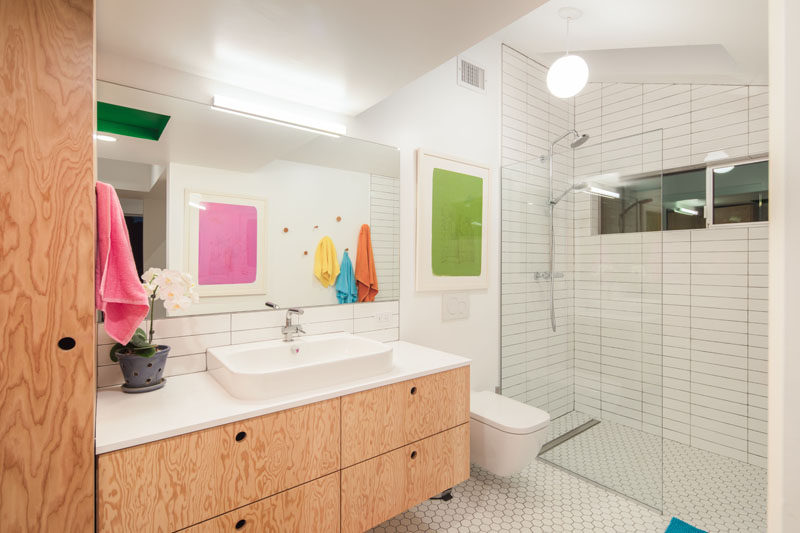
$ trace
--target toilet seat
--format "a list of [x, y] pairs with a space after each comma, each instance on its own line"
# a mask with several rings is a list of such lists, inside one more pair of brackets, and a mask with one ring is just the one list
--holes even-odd
[[551, 419], [547, 412], [512, 399], [489, 391], [471, 392], [470, 403], [471, 418], [481, 422], [506, 433], [520, 435], [532, 433], [547, 427]]

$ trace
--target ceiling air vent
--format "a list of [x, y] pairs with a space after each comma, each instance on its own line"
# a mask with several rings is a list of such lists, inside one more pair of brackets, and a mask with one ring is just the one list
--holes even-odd
[[483, 93], [485, 92], [485, 70], [483, 67], [459, 57], [458, 60], [458, 84], [464, 87]]

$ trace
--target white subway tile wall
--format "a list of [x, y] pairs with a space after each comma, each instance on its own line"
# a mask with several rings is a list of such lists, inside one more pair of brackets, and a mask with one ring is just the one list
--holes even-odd
[[[285, 318], [285, 309], [241, 313], [204, 315], [155, 320], [155, 341], [172, 347], [170, 353], [164, 375], [171, 376], [206, 371], [206, 350], [211, 347], [279, 339]], [[383, 342], [399, 340], [399, 301], [394, 301], [379, 302], [305, 308], [301, 320], [307, 335], [343, 331], [360, 335]], [[102, 324], [98, 324], [97, 341], [98, 388], [121, 384], [123, 380], [119, 365], [111, 361], [108, 354], [114, 342], [104, 331]]]
[[[379, 292], [375, 301], [390, 301], [399, 299], [400, 289], [399, 251], [400, 247], [400, 179], [373, 174], [370, 178], [370, 222], [371, 236], [376, 269], [380, 276], [379, 283]], [[351, 261], [355, 261], [356, 250], [350, 250]]]
[[[557, 331], [553, 332], [550, 326], [548, 281], [534, 279], [534, 273], [549, 270], [548, 188], [548, 165], [539, 157], [548, 153], [550, 143], [573, 127], [573, 102], [552, 97], [547, 90], [545, 82], [546, 68], [512, 49], [503, 46], [502, 161], [504, 167], [501, 176], [502, 200], [502, 386], [504, 394], [546, 410], [554, 417], [574, 410], [573, 309], [573, 197], [569, 195], [555, 208], [555, 271], [564, 275], [555, 279], [554, 291]], [[568, 138], [562, 141], [555, 150], [553, 184], [556, 195], [572, 186], [572, 156]]]
[[588, 142], [572, 153], [566, 148], [556, 160], [555, 189], [561, 191], [581, 179], [611, 172], [630, 174], [701, 164], [709, 152], [725, 151], [729, 157], [754, 157], [768, 153], [766, 86], [591, 83], [573, 100], [552, 101], [544, 82], [546, 68], [509, 47], [503, 46], [502, 301], [502, 393], [548, 410], [552, 417], [574, 410], [760, 466], [766, 464], [767, 225], [597, 236], [598, 201], [587, 195], [569, 195], [556, 211], [557, 270], [566, 273], [555, 286], [559, 333], [549, 332], [547, 282], [533, 280], [533, 272], [547, 270], [547, 165], [536, 158], [547, 152], [548, 142], [571, 127], [591, 136]]

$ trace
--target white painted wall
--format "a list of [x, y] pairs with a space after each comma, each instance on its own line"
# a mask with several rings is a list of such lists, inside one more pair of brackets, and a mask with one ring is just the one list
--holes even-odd
[[[350, 260], [355, 263], [358, 236], [361, 225], [370, 222], [370, 175], [363, 173], [277, 160], [257, 172], [248, 174], [219, 169], [171, 163], [168, 176], [167, 209], [167, 268], [188, 271], [184, 244], [185, 222], [185, 190], [266, 198], [267, 205], [267, 295], [224, 297], [205, 297], [191, 309], [191, 313], [216, 313], [260, 309], [266, 300], [273, 301], [282, 307], [336, 304], [335, 288], [324, 288], [313, 275], [314, 254], [319, 241], [327, 235], [333, 240], [340, 262], [345, 248], [349, 248]], [[335, 221], [337, 216], [343, 217], [340, 222]], [[379, 285], [382, 272], [378, 271]]]
[[[499, 175], [500, 79], [500, 42], [490, 38], [465, 52], [462, 56], [486, 67], [486, 93], [481, 94], [457, 85], [457, 59], [454, 58], [400, 90], [379, 104], [356, 117], [351, 123], [348, 130], [351, 135], [400, 147], [401, 152], [401, 257], [400, 338], [406, 340], [472, 358], [472, 388], [477, 389], [490, 389], [499, 384], [499, 239], [500, 232]], [[420, 148], [485, 164], [491, 168], [491, 228], [489, 238], [489, 290], [470, 291], [470, 315], [468, 319], [443, 322], [441, 310], [442, 293], [419, 293], [415, 291], [416, 152]]]
[[769, 402], [768, 445], [769, 451], [768, 528], [771, 533], [796, 531], [800, 520], [800, 507], [797, 503], [800, 492], [800, 410], [800, 355], [797, 340], [797, 326], [800, 322], [800, 278], [797, 274], [800, 263], [800, 239], [797, 232], [797, 219], [791, 214], [800, 201], [800, 158], [797, 147], [800, 131], [800, 68], [800, 4], [795, 0], [769, 0], [770, 104], [770, 219], [769, 294], [771, 319], [769, 329]]

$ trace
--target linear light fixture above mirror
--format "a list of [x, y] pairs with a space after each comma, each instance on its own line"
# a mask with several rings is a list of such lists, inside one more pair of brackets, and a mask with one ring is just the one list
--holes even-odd
[[225, 112], [296, 129], [333, 137], [339, 137], [346, 134], [346, 128], [344, 124], [313, 119], [306, 117], [299, 117], [282, 109], [269, 108], [256, 104], [240, 101], [226, 96], [214, 95], [211, 108], [215, 110]]

